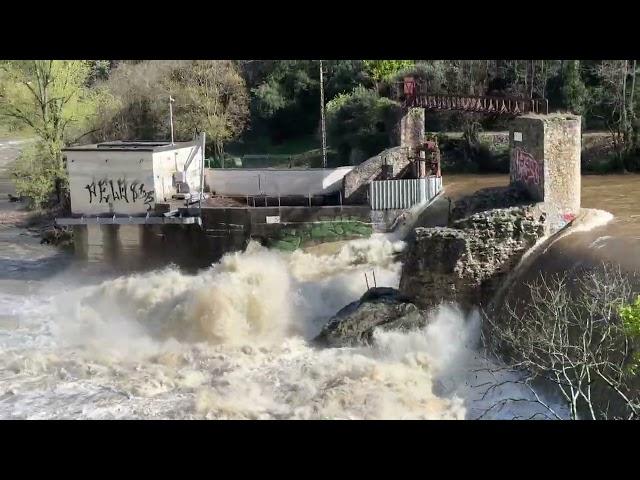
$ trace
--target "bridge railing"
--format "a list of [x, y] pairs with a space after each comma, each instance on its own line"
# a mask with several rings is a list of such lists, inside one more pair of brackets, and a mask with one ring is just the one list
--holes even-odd
[[396, 84], [393, 93], [398, 100], [402, 101], [405, 107], [419, 107], [431, 110], [478, 112], [490, 114], [517, 115], [530, 113], [543, 114], [549, 114], [549, 105], [547, 99], [535, 99], [511, 96], [488, 96], [466, 95], [432, 94], [428, 93], [426, 84], [407, 79]]
[[486, 113], [519, 115], [528, 113], [547, 114], [549, 111], [547, 99], [530, 99], [514, 97], [478, 96], [448, 95], [429, 95], [425, 94], [407, 98], [404, 104], [408, 107], [420, 107], [431, 110], [451, 110]]

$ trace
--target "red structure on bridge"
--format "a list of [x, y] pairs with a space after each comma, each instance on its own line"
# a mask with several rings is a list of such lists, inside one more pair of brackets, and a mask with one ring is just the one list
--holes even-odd
[[427, 93], [425, 85], [417, 82], [413, 77], [406, 77], [402, 85], [402, 97], [403, 105], [407, 108], [423, 108], [427, 110], [444, 111], [449, 110], [484, 113], [489, 114], [500, 114], [516, 116], [530, 113], [549, 114], [548, 100], [506, 96], [502, 97], [494, 96], [444, 95], [431, 94]]

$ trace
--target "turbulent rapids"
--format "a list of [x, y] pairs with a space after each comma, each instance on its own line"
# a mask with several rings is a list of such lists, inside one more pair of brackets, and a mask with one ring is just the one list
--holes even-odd
[[[173, 268], [107, 280], [95, 285], [73, 287], [68, 278], [52, 279], [46, 295], [32, 296], [2, 294], [0, 302], [15, 320], [0, 336], [0, 418], [101, 418], [364, 419], [407, 418], [450, 419], [477, 418], [496, 398], [526, 395], [506, 386], [481, 399], [487, 385], [502, 380], [477, 369], [488, 366], [476, 353], [479, 325], [477, 317], [464, 318], [454, 309], [439, 309], [424, 329], [410, 332], [378, 332], [371, 347], [319, 349], [309, 343], [329, 317], [346, 304], [360, 297], [366, 288], [362, 272], [375, 271], [378, 285], [397, 287], [400, 267], [395, 256], [404, 246], [381, 238], [347, 242], [339, 252], [327, 255], [277, 253], [252, 244], [245, 252], [226, 255], [219, 263], [196, 275], [186, 275]], [[500, 416], [529, 415], [531, 406], [502, 410]]]

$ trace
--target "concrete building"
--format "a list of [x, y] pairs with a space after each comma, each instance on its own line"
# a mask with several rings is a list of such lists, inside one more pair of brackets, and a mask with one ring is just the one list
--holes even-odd
[[173, 144], [169, 142], [129, 142], [117, 141], [71, 147], [64, 149], [69, 177], [72, 215], [96, 216], [109, 214], [116, 215], [144, 215], [154, 210], [156, 202], [167, 202], [175, 197], [181, 198], [199, 196], [203, 172], [203, 154], [201, 146], [201, 139], [190, 142], [181, 142]]

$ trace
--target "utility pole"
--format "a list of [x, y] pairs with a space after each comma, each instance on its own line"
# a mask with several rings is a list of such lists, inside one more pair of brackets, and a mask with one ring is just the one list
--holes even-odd
[[174, 145], [174, 132], [173, 123], [172, 108], [172, 104], [175, 100], [170, 95], [169, 100], [170, 119], [171, 139], [171, 145]]
[[321, 118], [322, 144], [323, 169], [327, 167], [326, 148], [326, 138], [325, 115], [324, 93], [323, 74], [323, 63], [320, 59], [320, 96]]
[[206, 133], [202, 131], [201, 135], [201, 139], [202, 161], [200, 170], [201, 170], [200, 180], [199, 199], [198, 205], [200, 218], [202, 218], [202, 202], [204, 191], [204, 181], [205, 161], [206, 139]]

